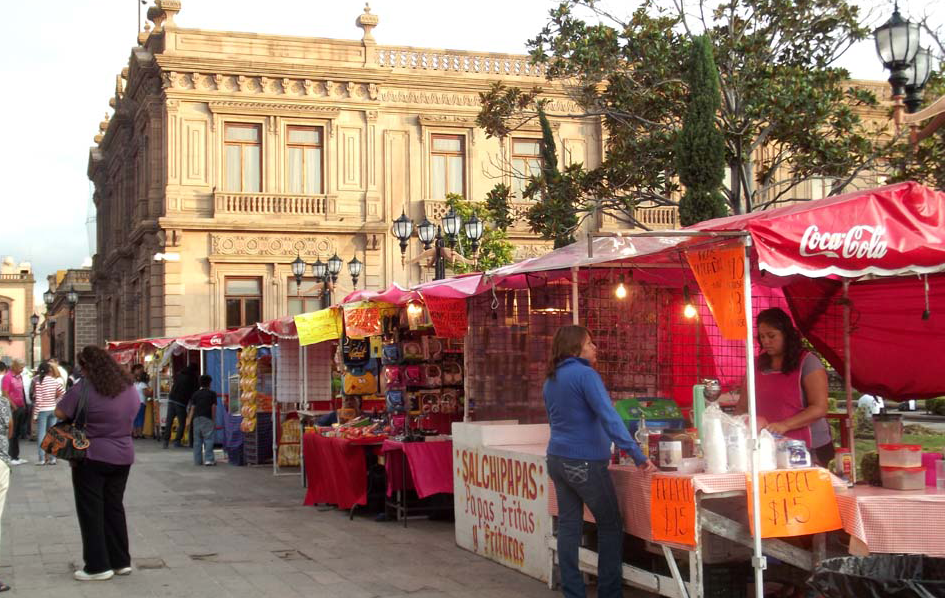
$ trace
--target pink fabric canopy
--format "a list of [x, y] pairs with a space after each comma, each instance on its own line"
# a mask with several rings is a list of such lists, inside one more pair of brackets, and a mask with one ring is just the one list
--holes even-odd
[[259, 329], [254, 325], [232, 330], [202, 333], [180, 337], [174, 341], [185, 349], [192, 350], [223, 349], [233, 349], [247, 346], [262, 345], [268, 345], [272, 343], [272, 336]]
[[293, 316], [286, 316], [269, 321], [257, 323], [256, 326], [263, 332], [279, 339], [297, 339], [298, 335]]
[[341, 304], [363, 301], [367, 301], [389, 303], [395, 305], [404, 305], [410, 301], [418, 298], [417, 294], [412, 290], [407, 290], [395, 283], [393, 283], [386, 289], [382, 291], [359, 290], [351, 293], [342, 300]]

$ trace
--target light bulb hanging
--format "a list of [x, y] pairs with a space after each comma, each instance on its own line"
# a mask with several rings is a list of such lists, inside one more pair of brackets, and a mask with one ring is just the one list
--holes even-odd
[[688, 285], [685, 285], [683, 291], [684, 306], [683, 310], [683, 314], [685, 318], [689, 319], [693, 319], [697, 317], [698, 313], [694, 305], [692, 304], [691, 297]]
[[624, 284], [624, 276], [620, 274], [618, 284], [615, 290], [615, 296], [619, 299], [625, 299], [627, 296], [627, 290]]

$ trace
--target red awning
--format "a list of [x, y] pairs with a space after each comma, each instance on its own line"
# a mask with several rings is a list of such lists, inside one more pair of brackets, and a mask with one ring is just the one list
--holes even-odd
[[272, 336], [260, 330], [255, 325], [232, 330], [202, 333], [180, 337], [174, 340], [177, 344], [189, 350], [231, 349], [254, 345], [267, 345], [272, 343]]
[[283, 316], [285, 317], [274, 319], [266, 322], [262, 322], [255, 324], [260, 331], [273, 337], [280, 339], [296, 339], [298, 336], [293, 316]]
[[342, 304], [363, 301], [367, 301], [389, 303], [395, 305], [404, 305], [410, 301], [418, 298], [417, 294], [412, 290], [407, 290], [393, 282], [387, 289], [380, 291], [359, 290], [353, 292], [344, 298], [341, 302]]
[[121, 351], [136, 350], [144, 346], [151, 346], [158, 349], [164, 348], [171, 344], [176, 339], [170, 338], [147, 338], [128, 341], [108, 341], [106, 344], [106, 350], [112, 353]]
[[715, 231], [745, 231], [751, 234], [759, 268], [781, 276], [797, 274], [813, 277], [836, 275], [847, 277], [933, 273], [945, 270], [945, 194], [910, 181], [884, 187], [742, 215], [716, 219], [697, 224], [686, 230]]

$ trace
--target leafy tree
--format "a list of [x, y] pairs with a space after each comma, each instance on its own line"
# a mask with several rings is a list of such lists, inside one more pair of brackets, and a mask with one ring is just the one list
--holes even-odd
[[[859, 118], [855, 107], [876, 105], [873, 94], [850, 86], [847, 72], [832, 65], [851, 44], [866, 37], [868, 31], [860, 24], [857, 8], [842, 0], [700, 0], [697, 6], [668, 5], [669, 0], [647, 0], [624, 20], [605, 12], [592, 0], [565, 0], [551, 10], [548, 23], [529, 44], [532, 60], [547, 67], [548, 79], [564, 85], [586, 116], [600, 116], [607, 133], [606, 158], [600, 166], [569, 179], [578, 192], [569, 207], [580, 219], [600, 212], [640, 227], [634, 211], [642, 206], [676, 206], [679, 188], [675, 141], [687, 111], [687, 86], [682, 79], [690, 52], [691, 31], [700, 30], [711, 41], [718, 66], [721, 104], [714, 118], [725, 142], [725, 160], [732, 175], [732, 184], [722, 189], [729, 210], [736, 213], [764, 208], [793, 198], [793, 190], [812, 177], [828, 177], [835, 182], [831, 193], [845, 191], [854, 179], [874, 166], [885, 150], [877, 140], [881, 131], [872, 129]], [[542, 90], [524, 90], [499, 83], [483, 95], [478, 123], [490, 135], [505, 136], [536, 116]], [[600, 22], [588, 22], [579, 16], [580, 11], [592, 11]]]
[[686, 80], [689, 92], [688, 108], [676, 144], [675, 152], [680, 181], [687, 188], [679, 202], [679, 213], [681, 224], [687, 226], [706, 220], [726, 215], [724, 200], [719, 190], [723, 182], [725, 165], [724, 140], [717, 127], [715, 118], [721, 103], [718, 82], [718, 72], [713, 58], [711, 42], [706, 36], [699, 36], [693, 40]]
[[[906, 133], [898, 139], [888, 158], [889, 182], [914, 181], [939, 190], [945, 189], [945, 127], [941, 127], [931, 135], [920, 141], [913, 147]], [[945, 72], [940, 71], [932, 74], [926, 86], [924, 97], [928, 100], [934, 100], [945, 95]], [[929, 120], [922, 124], [927, 125]]]
[[456, 274], [478, 271], [486, 271], [512, 262], [514, 258], [514, 246], [509, 240], [505, 230], [494, 225], [490, 228], [489, 223], [494, 221], [493, 212], [485, 203], [466, 201], [458, 194], [447, 194], [446, 199], [448, 205], [462, 218], [464, 223], [474, 214], [483, 222], [484, 228], [477, 255], [473, 255], [471, 244], [465, 233], [465, 227], [461, 227], [458, 241], [454, 249], [468, 259], [476, 261], [472, 266], [457, 261], [450, 264], [450, 269]]

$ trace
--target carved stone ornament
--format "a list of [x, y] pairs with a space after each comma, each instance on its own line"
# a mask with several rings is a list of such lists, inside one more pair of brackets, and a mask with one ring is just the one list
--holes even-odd
[[317, 93], [316, 84], [312, 81], [308, 79], [305, 79], [302, 84], [304, 89], [304, 95], [314, 95]]
[[553, 246], [550, 243], [546, 245], [527, 245], [515, 244], [514, 257], [516, 261], [538, 257], [546, 254], [552, 250]]
[[355, 98], [356, 96], [357, 85], [353, 82], [348, 82], [346, 85], [347, 93], [350, 98]]
[[324, 84], [327, 96], [330, 96], [335, 85], [334, 81], [329, 80], [325, 80]]
[[447, 126], [470, 127], [476, 127], [476, 117], [472, 116], [444, 115], [445, 114], [433, 115], [421, 114], [419, 117], [419, 123], [423, 126]]
[[368, 86], [368, 95], [371, 100], [377, 100], [379, 96], [380, 90], [377, 84], [371, 82]]
[[379, 19], [377, 15], [371, 14], [369, 3], [365, 3], [365, 6], [363, 14], [359, 15], [356, 20], [356, 25], [364, 30], [363, 39], [365, 41], [374, 41], [372, 30], [377, 26]]
[[337, 249], [333, 240], [324, 237], [279, 235], [257, 235], [227, 234], [211, 234], [211, 254], [219, 256], [258, 256], [287, 257], [299, 255], [313, 256], [333, 254]]
[[208, 102], [208, 107], [211, 113], [230, 114], [259, 114], [270, 115], [274, 112], [289, 113], [332, 119], [339, 117], [340, 108], [329, 106], [281, 103], [260, 101], [230, 101], [220, 100]]

